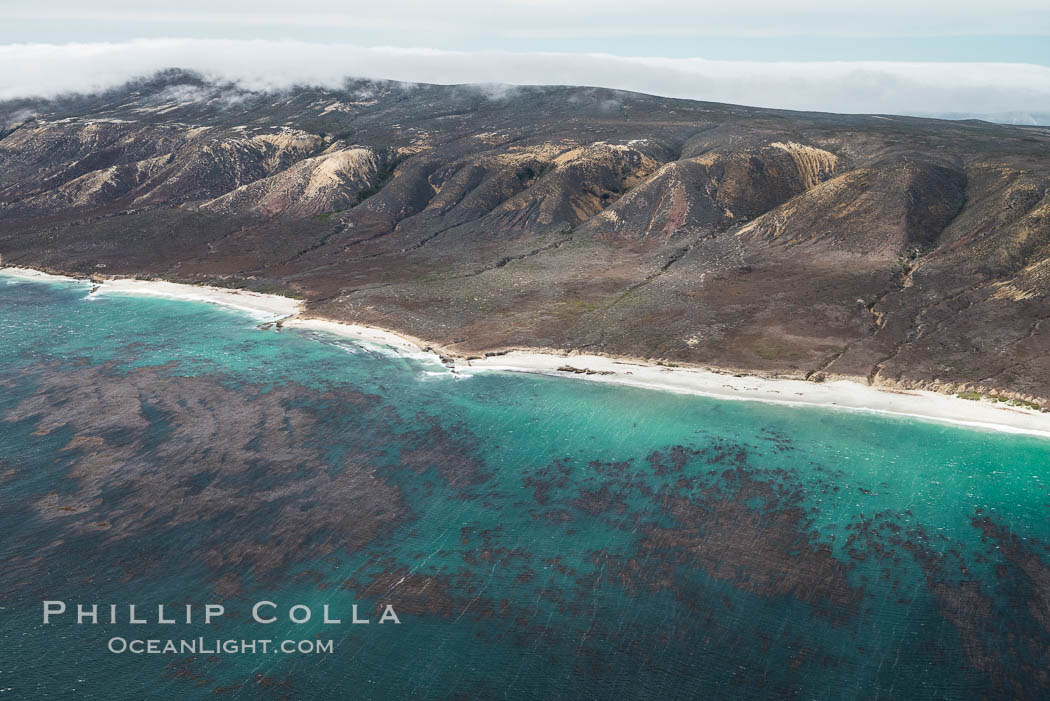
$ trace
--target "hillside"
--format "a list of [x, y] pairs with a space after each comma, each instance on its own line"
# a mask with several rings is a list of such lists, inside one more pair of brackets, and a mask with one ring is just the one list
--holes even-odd
[[515, 347], [574, 349], [810, 379], [844, 376], [886, 385], [996, 394], [1050, 404], [1050, 146], [1050, 129], [897, 117], [788, 112], [670, 99], [594, 88], [441, 86], [352, 81], [341, 91], [305, 88], [281, 94], [253, 93], [174, 71], [100, 95], [0, 103], [0, 253], [3, 263], [77, 274], [142, 275], [301, 294], [315, 315], [394, 328], [466, 356]]

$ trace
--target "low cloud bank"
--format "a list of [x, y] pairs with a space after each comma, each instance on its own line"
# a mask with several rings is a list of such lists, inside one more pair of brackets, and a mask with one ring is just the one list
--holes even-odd
[[54, 96], [70, 92], [89, 93], [118, 86], [130, 79], [174, 67], [197, 71], [212, 79], [232, 82], [247, 90], [277, 91], [300, 85], [338, 88], [350, 77], [433, 83], [548, 84], [591, 85], [676, 97], [768, 107], [839, 112], [919, 114], [1050, 114], [1050, 67], [1027, 64], [865, 62], [757, 62], [625, 57], [604, 54], [468, 52], [279, 41], [152, 39], [118, 43], [54, 44], [16, 44], [0, 46], [0, 99]]

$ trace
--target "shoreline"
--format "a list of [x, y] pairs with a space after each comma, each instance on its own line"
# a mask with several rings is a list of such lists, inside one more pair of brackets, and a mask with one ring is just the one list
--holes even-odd
[[123, 294], [135, 296], [148, 296], [209, 303], [236, 309], [247, 313], [256, 318], [275, 321], [296, 316], [300, 313], [302, 304], [299, 300], [279, 295], [266, 294], [249, 291], [157, 281], [152, 281], [129, 279], [115, 279], [97, 283], [97, 290], [91, 294]]
[[143, 280], [132, 278], [107, 278], [100, 282], [88, 277], [76, 277], [49, 273], [29, 268], [9, 267], [0, 267], [0, 274], [10, 277], [46, 282], [75, 282], [94, 285], [90, 295], [121, 294], [156, 297], [179, 300], [203, 302], [240, 310], [258, 318], [272, 321], [297, 316], [301, 310], [301, 301], [279, 295], [266, 294], [243, 290], [200, 285], [193, 285], [156, 280]]
[[78, 282], [97, 285], [90, 294], [121, 294], [157, 297], [209, 303], [239, 310], [266, 321], [279, 321], [281, 327], [318, 331], [390, 347], [402, 352], [431, 354], [453, 372], [464, 376], [480, 372], [513, 372], [583, 380], [720, 399], [866, 412], [1014, 434], [1032, 435], [1050, 439], [1050, 414], [981, 400], [974, 401], [928, 390], [898, 390], [875, 387], [846, 379], [831, 380], [819, 383], [798, 379], [773, 378], [690, 367], [668, 367], [636, 359], [595, 355], [524, 350], [494, 351], [481, 358], [463, 358], [418, 338], [368, 325], [302, 316], [302, 302], [283, 296], [222, 288], [123, 278], [107, 279], [101, 282], [21, 268], [1, 267], [0, 274], [39, 281]]

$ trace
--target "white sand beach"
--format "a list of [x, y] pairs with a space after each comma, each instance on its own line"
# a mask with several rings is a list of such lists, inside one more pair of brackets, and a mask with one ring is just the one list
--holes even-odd
[[[528, 373], [578, 379], [732, 400], [747, 400], [794, 406], [811, 406], [885, 414], [984, 429], [1050, 438], [1050, 414], [990, 401], [976, 401], [925, 390], [898, 390], [875, 387], [847, 380], [821, 382], [743, 375], [698, 368], [669, 367], [632, 360], [585, 354], [559, 354], [528, 351], [515, 351], [468, 360], [433, 348], [424, 341], [383, 329], [328, 320], [293, 318], [284, 322], [283, 327], [317, 330], [352, 339], [381, 344], [412, 354], [427, 350], [455, 359], [454, 370], [462, 375], [494, 371]], [[558, 369], [571, 366], [576, 372]]]
[[301, 303], [294, 299], [278, 295], [263, 294], [249, 291], [173, 283], [161, 281], [150, 281], [131, 279], [104, 280], [93, 294], [99, 295], [112, 294], [122, 294], [160, 297], [210, 303], [240, 310], [248, 313], [257, 318], [270, 320], [283, 319], [299, 314]]
[[353, 340], [365, 341], [393, 348], [400, 351], [414, 354], [424, 352], [425, 344], [421, 341], [402, 336], [390, 331], [357, 324], [346, 323], [323, 319], [300, 317], [295, 317], [287, 320], [282, 323], [283, 328], [296, 328], [308, 330], [320, 331], [349, 338]]
[[[1050, 438], [1050, 413], [988, 401], [967, 400], [951, 395], [921, 390], [893, 390], [871, 386], [848, 380], [838, 380], [819, 383], [796, 379], [768, 378], [750, 375], [738, 375], [699, 368], [669, 367], [593, 355], [555, 355], [514, 351], [507, 354], [469, 361], [470, 369], [537, 373], [733, 400], [749, 400], [786, 405], [828, 407], [838, 409], [879, 413], [1013, 433], [1020, 433]], [[586, 372], [567, 372], [557, 369], [566, 366]]]
[[[451, 369], [463, 376], [481, 372], [518, 372], [572, 378], [725, 399], [759, 401], [784, 405], [821, 407], [878, 413], [978, 428], [1050, 438], [1050, 414], [987, 400], [975, 401], [926, 390], [897, 390], [875, 387], [846, 379], [819, 383], [796, 379], [771, 378], [698, 368], [668, 367], [636, 360], [572, 353], [564, 354], [515, 350], [482, 358], [465, 359], [419, 339], [371, 326], [301, 316], [301, 302], [287, 297], [238, 290], [135, 279], [112, 279], [98, 283], [92, 295], [119, 294], [154, 296], [211, 303], [234, 308], [266, 320], [282, 320], [282, 328], [324, 332], [391, 348], [403, 354], [415, 355], [425, 353], [455, 359]], [[68, 281], [76, 279], [20, 268], [0, 268], [0, 274], [30, 279]]]
[[62, 275], [53, 274], [33, 269], [13, 267], [0, 267], [0, 274], [9, 277], [20, 278], [41, 281], [64, 282], [88, 282], [87, 278], [78, 278]]
[[58, 282], [77, 282], [92, 286], [90, 295], [124, 294], [138, 296], [148, 296], [209, 303], [236, 309], [261, 319], [274, 320], [297, 316], [300, 312], [301, 302], [285, 296], [259, 293], [251, 291], [128, 278], [113, 278], [100, 281], [53, 274], [26, 268], [1, 267], [0, 275], [23, 279]]

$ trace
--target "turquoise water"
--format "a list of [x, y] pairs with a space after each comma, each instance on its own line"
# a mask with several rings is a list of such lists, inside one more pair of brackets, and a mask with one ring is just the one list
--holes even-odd
[[[458, 378], [433, 362], [304, 331], [262, 331], [245, 315], [197, 303], [117, 296], [86, 297], [86, 285], [0, 279], [0, 697], [21, 698], [653, 698], [1038, 698], [1050, 695], [1050, 441], [877, 416], [714, 400], [562, 379], [491, 373]], [[332, 652], [293, 654], [113, 654], [110, 639], [177, 639], [332, 640]], [[117, 624], [78, 625], [69, 613], [43, 626], [41, 601], [197, 608], [192, 624]], [[278, 603], [280, 621], [264, 626], [249, 620], [252, 603]], [[201, 623], [205, 603], [222, 603], [227, 613], [210, 626]], [[289, 606], [311, 606], [311, 622], [289, 623]], [[378, 623], [385, 604], [392, 605], [401, 623]], [[371, 624], [349, 625], [353, 603]], [[343, 625], [320, 621], [325, 603]]]

